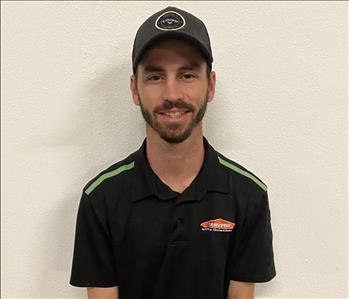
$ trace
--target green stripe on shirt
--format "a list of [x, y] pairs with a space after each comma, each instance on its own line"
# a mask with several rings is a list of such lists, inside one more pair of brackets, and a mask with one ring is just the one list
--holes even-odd
[[131, 169], [134, 168], [134, 162], [131, 162], [131, 163], [121, 166], [116, 169], [103, 174], [96, 179], [85, 191], [86, 194], [88, 195], [99, 185], [105, 180], [109, 178], [113, 177], [123, 172]]
[[242, 169], [225, 160], [220, 157], [218, 157], [220, 163], [224, 166], [246, 177], [251, 179], [253, 181], [261, 188], [265, 191], [267, 191], [267, 186], [257, 178], [253, 175], [245, 170]]

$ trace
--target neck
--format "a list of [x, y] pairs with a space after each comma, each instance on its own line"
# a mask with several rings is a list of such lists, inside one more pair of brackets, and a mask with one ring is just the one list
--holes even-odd
[[198, 173], [202, 165], [204, 158], [204, 149], [202, 127], [201, 122], [193, 131], [191, 135], [184, 142], [177, 144], [170, 144], [165, 141], [155, 132], [151, 128], [147, 127], [147, 157], [151, 167], [158, 177], [174, 191], [181, 192], [189, 186]]

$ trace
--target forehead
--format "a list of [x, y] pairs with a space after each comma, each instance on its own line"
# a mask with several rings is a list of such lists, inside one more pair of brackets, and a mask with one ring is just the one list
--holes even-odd
[[170, 40], [162, 41], [157, 43], [149, 48], [142, 58], [139, 64], [141, 66], [152, 64], [152, 65], [169, 64], [173, 63], [176, 64], [185, 63], [196, 64], [200, 65], [206, 62], [200, 51], [190, 43], [180, 40], [172, 39]]

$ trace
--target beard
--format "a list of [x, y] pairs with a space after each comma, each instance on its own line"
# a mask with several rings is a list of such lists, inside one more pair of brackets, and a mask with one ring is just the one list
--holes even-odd
[[[188, 103], [181, 101], [175, 101], [165, 100], [164, 104], [155, 108], [152, 113], [144, 107], [140, 98], [140, 106], [143, 117], [147, 124], [156, 131], [163, 140], [169, 143], [176, 144], [180, 143], [184, 141], [191, 135], [193, 130], [202, 120], [205, 114], [207, 106], [208, 100], [206, 95], [200, 107], [196, 110], [194, 106]], [[172, 124], [164, 125], [160, 123], [157, 119], [157, 113], [164, 110], [169, 110], [175, 107], [179, 109], [184, 109], [193, 114], [191, 119], [189, 123], [184, 126], [180, 124]]]

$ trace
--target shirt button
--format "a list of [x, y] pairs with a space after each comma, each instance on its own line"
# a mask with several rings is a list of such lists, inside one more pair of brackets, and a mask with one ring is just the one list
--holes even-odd
[[174, 229], [176, 229], [182, 224], [183, 220], [182, 218], [178, 218], [178, 220], [177, 218], [174, 224]]

